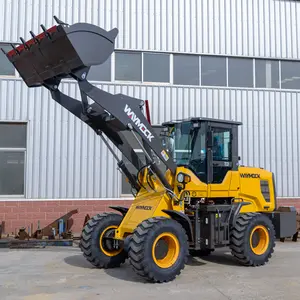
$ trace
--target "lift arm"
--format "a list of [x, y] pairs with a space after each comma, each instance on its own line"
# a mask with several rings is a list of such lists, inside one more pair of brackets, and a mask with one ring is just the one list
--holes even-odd
[[123, 154], [133, 165], [137, 170], [141, 169], [143, 165], [141, 161], [135, 152], [121, 133], [116, 130], [113, 126], [113, 120], [112, 124], [108, 124], [105, 120], [107, 114], [102, 108], [95, 104], [89, 105], [89, 113], [85, 111], [84, 105], [79, 101], [68, 96], [59, 91], [57, 84], [50, 84], [48, 83], [44, 86], [49, 89], [51, 93], [52, 98], [70, 112], [88, 125], [100, 136], [114, 156], [118, 163], [118, 166], [126, 176], [128, 178], [129, 182], [134, 189], [138, 191], [140, 187], [137, 182], [137, 178], [132, 174], [129, 171], [126, 167], [124, 162], [118, 158], [118, 157], [114, 152], [105, 138], [102, 133], [104, 133]]
[[[21, 37], [22, 45], [13, 49], [5, 55], [15, 67], [28, 87], [45, 87], [50, 91], [53, 99], [92, 128], [97, 134], [101, 136], [117, 160], [120, 168], [125, 174], [134, 188], [138, 190], [140, 186], [136, 175], [129, 172], [123, 161], [119, 159], [110, 146], [107, 140], [103, 137], [102, 132], [116, 146], [138, 171], [144, 166], [123, 133], [128, 131], [132, 133], [139, 143], [145, 154], [151, 170], [155, 173], [166, 188], [170, 190], [170, 186], [156, 164], [153, 153], [161, 160], [174, 175], [176, 166], [172, 158], [161, 145], [160, 140], [147, 120], [143, 112], [144, 101], [121, 94], [114, 95], [98, 88], [87, 81], [87, 77], [91, 66], [103, 64], [114, 51], [114, 45], [118, 32], [117, 28], [107, 31], [94, 25], [85, 23], [78, 23], [70, 26], [55, 18], [58, 24], [47, 30], [42, 24], [43, 33], [37, 36], [31, 32], [32, 39], [26, 42]], [[81, 97], [81, 101], [64, 94], [59, 89], [61, 80], [70, 77], [78, 82]], [[137, 135], [141, 137], [142, 143], [138, 140]], [[89, 103], [88, 98], [92, 100], [93, 104]]]

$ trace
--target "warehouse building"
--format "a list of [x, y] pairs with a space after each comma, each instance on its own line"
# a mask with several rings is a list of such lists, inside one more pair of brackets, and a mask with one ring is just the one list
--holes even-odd
[[[69, 24], [80, 22], [89, 22], [109, 30], [117, 26], [119, 30], [113, 55], [102, 65], [92, 68], [88, 78], [93, 84], [114, 94], [120, 93], [150, 101], [152, 124], [159, 124], [167, 120], [192, 116], [212, 117], [244, 122], [239, 132], [239, 148], [242, 164], [265, 168], [275, 172], [277, 195], [284, 203], [297, 205], [300, 194], [300, 124], [299, 120], [300, 110], [300, 40], [300, 2], [279, 0], [123, 0], [26, 0], [0, 0], [0, 39], [0, 46], [6, 51], [11, 49], [10, 43], [17, 45], [20, 41], [19, 37], [30, 39], [30, 29], [35, 33], [41, 32], [40, 23], [50, 28], [54, 23], [53, 14]], [[73, 208], [79, 208], [79, 213], [75, 217], [75, 230], [79, 230], [85, 215], [108, 209], [109, 203], [130, 205], [131, 196], [128, 184], [116, 167], [116, 162], [106, 147], [91, 129], [53, 101], [47, 89], [28, 89], [6, 57], [0, 53], [0, 220], [5, 219], [8, 231], [40, 220], [41, 224], [45, 224]], [[79, 99], [80, 95], [75, 82], [71, 79], [63, 81], [61, 88], [64, 93]]]

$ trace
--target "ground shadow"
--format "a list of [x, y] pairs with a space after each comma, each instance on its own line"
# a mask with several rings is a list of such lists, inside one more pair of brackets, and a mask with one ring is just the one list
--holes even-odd
[[64, 261], [69, 265], [82, 268], [86, 268], [91, 269], [96, 268], [90, 263], [89, 263], [83, 255], [77, 254], [79, 255], [73, 255], [65, 258]]
[[[135, 282], [140, 282], [144, 283], [148, 281], [143, 280], [140, 276], [135, 273], [129, 264], [127, 260], [126, 263], [122, 265], [118, 268], [107, 269], [103, 269], [104, 272], [110, 276], [121, 280]], [[77, 254], [79, 255], [74, 255], [66, 257], [64, 260], [66, 264], [76, 267], [90, 269], [95, 269], [97, 268], [90, 263], [89, 263], [83, 255]]]
[[[208, 262], [226, 265], [235, 266], [239, 266], [239, 265], [231, 254], [226, 251], [221, 251], [219, 250], [214, 252], [208, 256], [199, 257], [195, 256], [189, 256], [187, 264], [189, 266], [202, 266], [207, 264]], [[146, 283], [150, 283], [145, 280], [134, 272], [134, 271], [127, 260], [126, 263], [122, 265], [118, 268], [106, 269], [102, 269], [106, 274], [110, 276], [124, 281]], [[95, 269], [96, 267], [89, 263], [83, 255], [72, 255], [64, 259], [65, 263], [72, 266], [83, 268], [91, 269]]]
[[218, 250], [211, 253], [211, 254], [207, 256], [203, 256], [199, 257], [202, 261], [213, 263], [221, 264], [222, 265], [237, 266], [237, 267], [241, 266], [228, 250]]
[[[127, 260], [121, 267], [117, 268], [107, 269], [103, 269], [104, 272], [110, 276], [120, 280], [132, 282], [149, 283], [149, 282], [145, 280], [134, 272], [134, 271]], [[64, 260], [66, 264], [76, 267], [90, 269], [95, 269], [96, 267], [89, 263], [84, 256], [79, 254], [80, 255], [73, 255], [65, 258]], [[187, 265], [192, 266], [201, 266], [207, 264], [204, 262], [198, 261], [198, 260], [190, 256], [188, 260]]]
[[149, 283], [148, 281], [144, 279], [134, 272], [134, 271], [127, 261], [125, 264], [123, 264], [120, 268], [104, 269], [105, 273], [112, 277], [125, 281], [134, 282], [145, 283]]
[[[115, 278], [126, 281], [136, 282], [147, 283], [151, 283], [137, 275], [127, 261], [124, 265], [121, 266], [121, 268], [111, 269], [106, 269], [105, 272], [109, 275]], [[190, 256], [188, 260], [187, 265], [192, 266], [201, 266], [206, 264], [207, 263], [203, 262], [197, 260]]]
[[192, 257], [194, 256], [189, 256], [188, 261], [186, 264], [186, 265], [191, 266], [202, 266], [206, 264], [205, 262], [197, 260], [202, 257], [199, 257], [199, 258], [196, 256]]
[[[107, 269], [103, 269], [104, 272], [110, 276], [121, 280], [135, 282], [147, 282], [140, 277], [140, 276], [135, 273], [129, 264], [127, 260], [126, 263], [122, 265], [118, 268]], [[66, 257], [64, 260], [66, 264], [76, 267], [90, 269], [95, 269], [97, 268], [90, 263], [89, 263], [83, 255], [71, 255], [73, 256]]]

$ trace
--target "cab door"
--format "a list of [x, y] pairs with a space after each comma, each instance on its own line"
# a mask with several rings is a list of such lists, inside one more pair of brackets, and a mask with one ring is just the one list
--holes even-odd
[[233, 170], [237, 170], [238, 164], [238, 158], [237, 151], [238, 153], [237, 138], [237, 126], [231, 124], [210, 122], [208, 125], [208, 131], [207, 148], [208, 162], [207, 166], [208, 182], [210, 185], [211, 196], [216, 197], [228, 197], [229, 195], [231, 180], [231, 173], [228, 174], [228, 171]]

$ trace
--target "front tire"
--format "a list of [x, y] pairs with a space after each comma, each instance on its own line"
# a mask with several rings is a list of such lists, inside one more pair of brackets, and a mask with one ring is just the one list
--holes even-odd
[[171, 281], [180, 274], [188, 260], [188, 237], [183, 227], [175, 220], [162, 217], [155, 217], [143, 221], [135, 230], [132, 236], [129, 246], [129, 260], [135, 272], [147, 280], [153, 282], [167, 282]]
[[111, 240], [105, 238], [114, 236], [114, 231], [120, 224], [123, 218], [121, 215], [113, 213], [104, 213], [102, 214], [98, 214], [90, 219], [84, 227], [82, 231], [81, 239], [80, 244], [80, 248], [84, 256], [90, 263], [98, 268], [113, 268], [118, 267], [126, 261], [127, 255], [123, 248], [115, 249]]
[[267, 216], [260, 213], [245, 213], [238, 217], [235, 225], [231, 231], [230, 237], [231, 241], [230, 247], [233, 255], [239, 263], [249, 266], [260, 266], [266, 264], [271, 257], [275, 246], [275, 231], [271, 220]]

